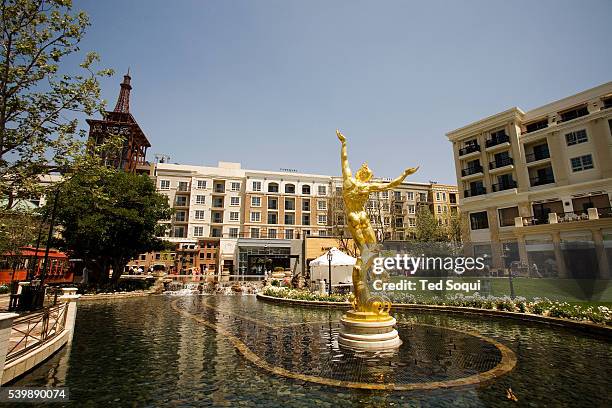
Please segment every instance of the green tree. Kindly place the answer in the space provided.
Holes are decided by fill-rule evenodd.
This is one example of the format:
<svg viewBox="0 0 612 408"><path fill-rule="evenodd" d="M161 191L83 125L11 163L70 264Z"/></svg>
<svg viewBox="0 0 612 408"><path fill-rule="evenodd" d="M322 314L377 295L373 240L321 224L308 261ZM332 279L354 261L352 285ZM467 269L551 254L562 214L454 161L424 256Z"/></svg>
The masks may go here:
<svg viewBox="0 0 612 408"><path fill-rule="evenodd" d="M62 237L58 245L62 249L69 251L73 256L83 259L86 266L92 271L91 280L100 286L116 284L127 262L142 252L166 249L165 242L156 237L159 233L158 221L171 218L171 210L166 196L157 192L154 183L149 177L97 166L89 168L81 168L79 172L72 174L59 187L59 196L56 214ZM109 280L109 272L112 267L113 273Z"/></svg>
<svg viewBox="0 0 612 408"><path fill-rule="evenodd" d="M80 50L78 46L89 24L88 15L83 12L73 13L71 0L3 0L0 5L0 33L2 45L0 52L0 181L0 194L7 198L5 206L9 210L21 196L27 198L39 194L40 184L38 180L41 175L58 168L64 168L72 158L73 154L82 150L82 144L76 136L84 130L79 130L75 114L84 113L90 116L97 110L101 111L99 77L113 74L110 70L94 71L93 65L100 59L95 53L88 53L80 65L80 74L73 74L74 66L66 72L60 72L60 62L67 56Z"/></svg>
<svg viewBox="0 0 612 408"><path fill-rule="evenodd" d="M415 240L421 242L434 242L439 240L441 236L441 228L435 216L427 206L419 206L416 213L416 217Z"/></svg>

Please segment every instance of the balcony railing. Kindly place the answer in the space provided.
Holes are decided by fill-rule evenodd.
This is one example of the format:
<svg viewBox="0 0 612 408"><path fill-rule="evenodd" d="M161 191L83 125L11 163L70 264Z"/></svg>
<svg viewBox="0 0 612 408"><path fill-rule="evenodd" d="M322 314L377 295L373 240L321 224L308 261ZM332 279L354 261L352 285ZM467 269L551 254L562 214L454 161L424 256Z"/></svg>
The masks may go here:
<svg viewBox="0 0 612 408"><path fill-rule="evenodd" d="M546 150L539 152L526 154L526 162L528 163L532 162L546 159L550 158L550 154L547 148Z"/></svg>
<svg viewBox="0 0 612 408"><path fill-rule="evenodd" d="M479 187L481 188L476 188L465 190L464 191L464 197L472 197L480 195L486 194L486 188L484 187Z"/></svg>
<svg viewBox="0 0 612 408"><path fill-rule="evenodd" d="M459 150L459 156L461 156L469 154L475 152L480 151L480 145L476 144L472 144L474 145L469 145Z"/></svg>
<svg viewBox="0 0 612 408"><path fill-rule="evenodd" d="M604 208L598 208L598 214L599 218L612 218L612 207L608 207Z"/></svg>
<svg viewBox="0 0 612 408"><path fill-rule="evenodd" d="M503 134L490 139L486 140L485 145L486 148L492 147L501 144L510 142L510 139L508 135L504 134Z"/></svg>
<svg viewBox="0 0 612 408"><path fill-rule="evenodd" d="M548 224L548 218L542 217L537 217L531 216L529 217L522 217L523 221L523 226L539 225Z"/></svg>
<svg viewBox="0 0 612 408"><path fill-rule="evenodd" d="M464 169L462 169L461 173L463 177L483 172L483 169L481 165L474 165L476 166L471 166Z"/></svg>
<svg viewBox="0 0 612 408"><path fill-rule="evenodd" d="M513 165L513 158L509 157L505 157L503 158L494 160L489 163L489 167L490 169L494 169L504 167L509 165Z"/></svg>
<svg viewBox="0 0 612 408"><path fill-rule="evenodd" d="M547 176L541 177L535 176L537 177L530 178L530 182L531 186L537 186L549 184L556 182L553 176Z"/></svg>
<svg viewBox="0 0 612 408"><path fill-rule="evenodd" d="M493 192L496 192L505 190L512 189L517 187L517 184L515 180L511 180L503 183L494 184L491 186Z"/></svg>
<svg viewBox="0 0 612 408"><path fill-rule="evenodd" d="M557 219L559 223L579 221L583 220L587 220L589 219L588 212L583 210L576 210L572 212L565 212L561 214L558 214L558 218Z"/></svg>

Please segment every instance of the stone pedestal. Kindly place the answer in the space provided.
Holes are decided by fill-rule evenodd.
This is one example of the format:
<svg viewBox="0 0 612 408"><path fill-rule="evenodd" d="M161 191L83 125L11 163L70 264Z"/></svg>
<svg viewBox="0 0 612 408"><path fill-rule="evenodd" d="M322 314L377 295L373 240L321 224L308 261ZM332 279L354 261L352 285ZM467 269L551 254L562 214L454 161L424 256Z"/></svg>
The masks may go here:
<svg viewBox="0 0 612 408"><path fill-rule="evenodd" d="M396 323L396 319L389 315L382 315L370 312L356 312L351 310L341 318L341 327L338 339L339 345L359 350L385 350L398 348L402 343L397 331L394 327Z"/></svg>

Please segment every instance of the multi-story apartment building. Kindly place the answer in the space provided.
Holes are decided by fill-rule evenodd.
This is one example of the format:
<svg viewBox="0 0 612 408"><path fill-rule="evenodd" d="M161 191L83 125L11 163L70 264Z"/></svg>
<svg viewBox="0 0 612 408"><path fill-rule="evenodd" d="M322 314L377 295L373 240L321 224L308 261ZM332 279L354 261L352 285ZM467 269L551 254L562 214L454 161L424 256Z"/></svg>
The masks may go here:
<svg viewBox="0 0 612 408"><path fill-rule="evenodd" d="M160 192L167 195L175 212L172 219L161 222L165 227L164 239L176 244L176 250L142 255L129 265L149 267L158 263L178 272L194 268L201 271L228 271L232 274L260 276L276 267L300 271L306 267L304 237L334 237L344 225L342 208L337 205L341 200L341 178L324 175L298 173L294 171L263 171L242 169L239 163L220 162L217 167L196 166L158 163L150 171ZM446 215L456 210L456 187L433 183L406 183L393 191L381 193L375 205L380 205L379 217L373 217L373 223L385 226L384 239L408 239L415 224L418 205L427 205L443 223Z"/></svg>
<svg viewBox="0 0 612 408"><path fill-rule="evenodd" d="M449 223L450 215L457 213L457 187L452 185L440 184L433 182L427 183L405 182L391 191L388 191L372 194L365 208L369 212L371 224L381 240L397 240L401 241L413 237L415 232L417 213L420 206L427 206L441 225ZM342 178L334 177L332 181L333 185L333 192L330 198L332 230L332 235L347 234L345 222L342 199ZM388 182L390 179L380 179L376 181Z"/></svg>
<svg viewBox="0 0 612 408"><path fill-rule="evenodd" d="M460 194L460 210L469 217L469 225L463 240L471 242L475 255L488 255L493 268L509 267L514 260L529 266L537 265L531 272L541 276L580 277L609 277L612 259L612 214L610 209L612 187L612 82L526 112L515 107L447 133L448 139L452 142Z"/></svg>

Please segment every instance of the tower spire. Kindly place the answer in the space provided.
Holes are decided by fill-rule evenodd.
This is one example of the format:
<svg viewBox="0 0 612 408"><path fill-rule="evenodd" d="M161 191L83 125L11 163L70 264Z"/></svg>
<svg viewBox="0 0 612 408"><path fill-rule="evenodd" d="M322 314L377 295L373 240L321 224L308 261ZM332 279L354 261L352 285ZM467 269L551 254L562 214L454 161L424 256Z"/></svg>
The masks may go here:
<svg viewBox="0 0 612 408"><path fill-rule="evenodd" d="M129 106L130 92L132 88L130 84L131 77L129 74L129 67L128 72L124 77L123 81L120 86L121 87L118 99L115 107L113 112L129 113Z"/></svg>

